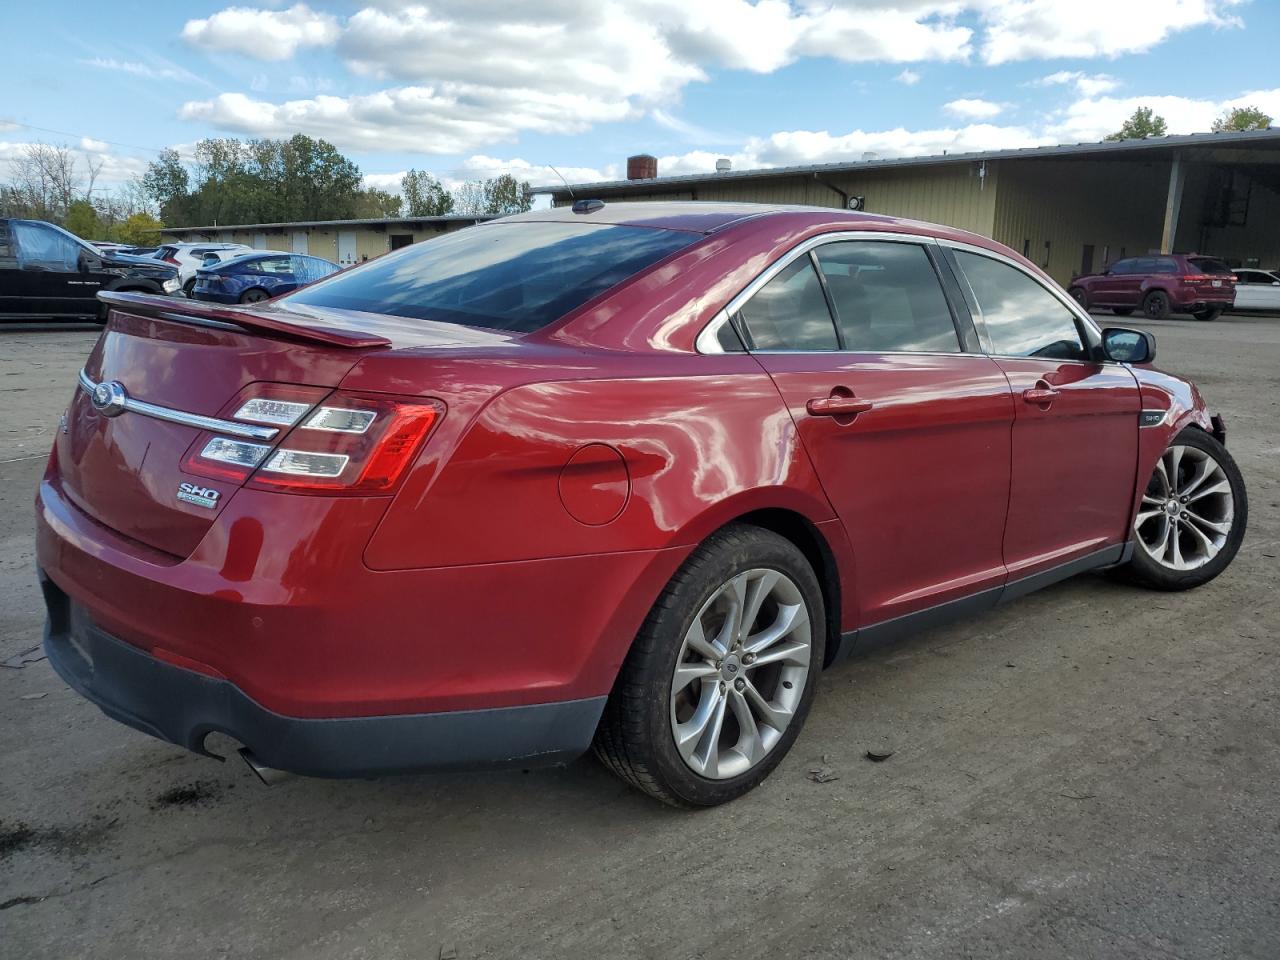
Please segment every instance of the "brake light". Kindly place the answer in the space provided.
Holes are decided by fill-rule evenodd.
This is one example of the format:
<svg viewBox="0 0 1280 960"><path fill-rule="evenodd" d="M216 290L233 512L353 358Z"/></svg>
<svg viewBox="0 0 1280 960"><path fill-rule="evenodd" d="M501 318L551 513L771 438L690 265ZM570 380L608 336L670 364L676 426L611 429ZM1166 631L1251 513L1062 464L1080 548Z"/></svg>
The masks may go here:
<svg viewBox="0 0 1280 960"><path fill-rule="evenodd" d="M396 399L336 392L319 408L297 423L251 477L249 486L306 493L381 493L394 487L442 412L434 402L413 399Z"/></svg>
<svg viewBox="0 0 1280 960"><path fill-rule="evenodd" d="M1184 283L1203 282L1208 280L1211 278L1206 275L1185 275L1181 278Z"/></svg>

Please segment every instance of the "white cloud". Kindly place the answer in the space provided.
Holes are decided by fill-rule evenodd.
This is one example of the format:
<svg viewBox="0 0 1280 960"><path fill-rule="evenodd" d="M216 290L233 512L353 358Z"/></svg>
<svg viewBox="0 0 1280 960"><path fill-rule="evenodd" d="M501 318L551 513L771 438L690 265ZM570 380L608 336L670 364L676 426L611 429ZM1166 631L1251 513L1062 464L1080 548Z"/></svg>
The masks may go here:
<svg viewBox="0 0 1280 960"><path fill-rule="evenodd" d="M1005 105L977 98L961 98L944 104L943 109L954 116L963 119L982 120L995 118L1005 109Z"/></svg>
<svg viewBox="0 0 1280 960"><path fill-rule="evenodd" d="M138 61L120 60L110 57L96 57L79 60L82 64L104 70L122 73L144 79L164 79L209 85L208 81L177 65L164 60L148 63Z"/></svg>
<svg viewBox="0 0 1280 960"><path fill-rule="evenodd" d="M1242 0L1123 0L1075 0L1070 4L1054 0L995 0L988 4L978 4L985 29L980 46L982 59L990 65L1020 60L1074 57L1115 57L1151 49L1175 33L1200 26L1239 26L1239 19L1227 12Z"/></svg>
<svg viewBox="0 0 1280 960"><path fill-rule="evenodd" d="M87 137L80 138L80 149L88 153L99 154L105 153L109 151L109 144L103 141L97 140Z"/></svg>
<svg viewBox="0 0 1280 960"><path fill-rule="evenodd" d="M334 43L339 35L337 19L331 15L313 10L304 4L299 3L280 12L243 7L231 7L218 12L207 18L187 21L181 35L190 43L216 51L236 53L263 60L288 60L300 47L325 46Z"/></svg>
<svg viewBox="0 0 1280 960"><path fill-rule="evenodd" d="M1237 97L1219 101L1175 96L1152 96L1084 98L1051 115L1044 130L1058 142L1076 142L1097 140L1117 130L1140 107L1150 107L1155 114L1166 119L1168 134L1183 134L1209 131L1214 119L1230 109L1250 105L1257 106L1274 117L1280 117L1280 88L1249 92Z"/></svg>
<svg viewBox="0 0 1280 960"><path fill-rule="evenodd" d="M1048 0L696 0L364 0L347 16L330 15L300 2L280 11L237 5L187 23L182 33L192 44L267 60L286 60L303 47L327 47L357 75L380 82L381 89L340 96L302 76L275 84L260 76L245 84L253 96L234 90L184 104L180 115L240 134L281 136L300 131L330 139L344 149L464 153L512 141L525 132L573 135L601 123L651 115L655 121L693 140L706 133L674 114L683 90L719 69L771 73L804 58L823 57L844 61L912 64L979 59L992 64L1034 58L1115 57L1152 48L1180 30L1237 24L1232 9L1242 0L1078 0L1070 5ZM1055 81L1090 99L1112 92L1118 83L1108 75L1062 70ZM962 98L946 106L960 120L992 120L1008 105ZM920 81L920 72L907 66L895 79L908 86Z"/></svg>
<svg viewBox="0 0 1280 960"><path fill-rule="evenodd" d="M1121 85L1117 79L1107 74L1087 74L1082 71L1072 71L1062 70L1046 76L1032 82L1032 86L1072 85L1083 96L1092 97L1113 91Z"/></svg>

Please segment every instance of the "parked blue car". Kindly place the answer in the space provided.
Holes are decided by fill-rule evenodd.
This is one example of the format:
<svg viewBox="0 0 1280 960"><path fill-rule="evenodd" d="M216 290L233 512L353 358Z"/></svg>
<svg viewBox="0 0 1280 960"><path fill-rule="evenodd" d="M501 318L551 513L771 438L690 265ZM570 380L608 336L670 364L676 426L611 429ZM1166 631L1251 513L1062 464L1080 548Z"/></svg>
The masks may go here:
<svg viewBox="0 0 1280 960"><path fill-rule="evenodd" d="M231 304L256 302L285 294L338 271L339 265L320 258L296 254L266 252L249 254L201 268L197 271L195 283L191 293L192 299Z"/></svg>

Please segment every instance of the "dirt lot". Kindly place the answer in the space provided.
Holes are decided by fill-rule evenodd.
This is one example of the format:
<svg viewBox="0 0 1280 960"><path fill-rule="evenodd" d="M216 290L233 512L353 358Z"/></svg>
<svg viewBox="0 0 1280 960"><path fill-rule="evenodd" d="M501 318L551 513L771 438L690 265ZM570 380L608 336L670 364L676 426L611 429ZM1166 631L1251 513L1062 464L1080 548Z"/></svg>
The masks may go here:
<svg viewBox="0 0 1280 960"><path fill-rule="evenodd" d="M792 754L758 791L729 807L693 814L668 810L628 790L587 759L559 771L336 782L296 779L265 789L241 763L206 761L117 725L66 689L43 661L0 670L0 956L25 958L118 957L424 958L457 957L763 957L1266 958L1280 957L1280 463L1280 319L1227 317L1211 325L1182 320L1154 324L1164 368L1192 375L1227 419L1231 445L1250 483L1251 526L1237 563L1210 587L1185 595L1153 595L1085 576L974 620L933 632L826 673L810 723ZM49 441L93 332L0 332L0 661L37 643L42 617L32 569L31 500ZM863 752L885 742L897 752L885 763L868 763ZM825 763L840 779L818 785L805 775Z"/></svg>

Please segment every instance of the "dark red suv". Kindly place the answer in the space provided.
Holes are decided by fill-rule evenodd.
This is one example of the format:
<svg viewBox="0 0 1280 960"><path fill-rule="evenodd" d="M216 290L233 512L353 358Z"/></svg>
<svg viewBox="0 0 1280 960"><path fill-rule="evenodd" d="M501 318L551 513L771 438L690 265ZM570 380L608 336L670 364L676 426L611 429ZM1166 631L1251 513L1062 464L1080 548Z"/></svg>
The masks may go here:
<svg viewBox="0 0 1280 960"><path fill-rule="evenodd" d="M47 658L68 683L121 722L202 753L212 732L233 736L257 766L330 777L467 766L564 762L591 748L625 780L667 802L702 806L735 798L766 777L799 735L822 668L853 652L958 615L987 609L1074 574L1109 567L1155 589L1183 589L1210 581L1231 562L1246 528L1246 490L1221 426L1190 383L1151 368L1155 342L1144 331L1102 329L1039 269L995 242L954 229L829 209L591 201L492 222L405 248L276 300L242 307L109 294L110 321L80 374L37 497L37 554L48 611Z"/></svg>
<svg viewBox="0 0 1280 960"><path fill-rule="evenodd" d="M1069 292L1086 309L1108 308L1125 317L1138 308L1150 319L1163 319L1174 313L1189 313L1198 320L1209 321L1216 319L1234 303L1236 279L1230 267L1218 259L1190 254L1131 257L1115 261L1103 273L1079 276L1071 281Z"/></svg>

